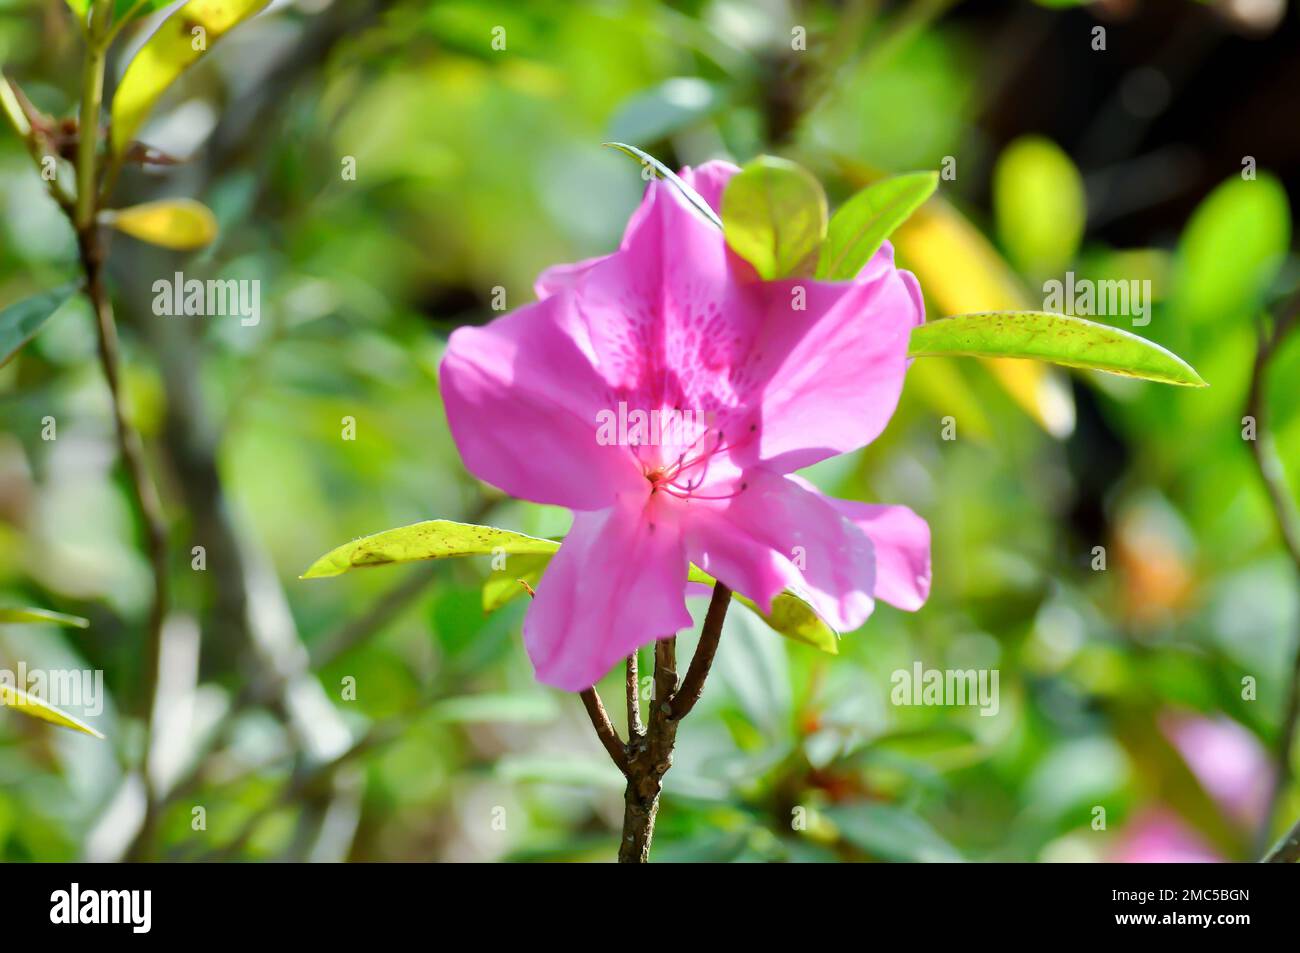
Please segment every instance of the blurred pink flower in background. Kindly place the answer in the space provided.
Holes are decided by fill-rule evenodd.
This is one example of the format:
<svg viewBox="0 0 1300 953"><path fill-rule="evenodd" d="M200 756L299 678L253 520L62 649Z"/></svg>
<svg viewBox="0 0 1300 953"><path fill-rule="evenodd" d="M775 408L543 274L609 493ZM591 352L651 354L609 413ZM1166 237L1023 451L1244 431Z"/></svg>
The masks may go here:
<svg viewBox="0 0 1300 953"><path fill-rule="evenodd" d="M1201 836L1169 809L1154 808L1137 815L1126 825L1117 848L1107 857L1111 862L1126 863L1213 863L1226 861Z"/></svg>
<svg viewBox="0 0 1300 953"><path fill-rule="evenodd" d="M1267 810L1275 772L1267 753L1255 735L1239 723L1223 715L1212 717L1193 714L1167 713L1160 718L1161 729L1207 792L1227 815L1241 826L1252 829L1262 823Z"/></svg>
<svg viewBox="0 0 1300 953"><path fill-rule="evenodd" d="M1256 736L1242 725L1224 715L1208 716L1193 713L1165 712L1159 717L1159 728L1224 815L1248 832L1264 822L1275 772L1267 753ZM1162 862L1222 862L1228 860L1169 808L1155 807L1136 815L1125 827L1118 846L1108 859L1125 863Z"/></svg>

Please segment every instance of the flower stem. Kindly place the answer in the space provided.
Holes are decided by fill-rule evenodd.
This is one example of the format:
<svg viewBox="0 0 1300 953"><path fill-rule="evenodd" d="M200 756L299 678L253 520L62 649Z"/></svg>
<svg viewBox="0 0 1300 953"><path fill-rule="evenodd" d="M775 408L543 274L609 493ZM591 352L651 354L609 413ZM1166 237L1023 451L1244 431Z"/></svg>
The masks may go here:
<svg viewBox="0 0 1300 953"><path fill-rule="evenodd" d="M660 639L655 646L654 694L649 711L648 724L644 733L633 732L627 747L627 759L624 821L618 859L620 863L648 863L664 776L671 767L678 725L699 699L716 653L727 609L731 600L731 590L717 582L702 630L700 640L684 680L679 689L676 668L676 638ZM633 663L629 659L629 692L635 681Z"/></svg>

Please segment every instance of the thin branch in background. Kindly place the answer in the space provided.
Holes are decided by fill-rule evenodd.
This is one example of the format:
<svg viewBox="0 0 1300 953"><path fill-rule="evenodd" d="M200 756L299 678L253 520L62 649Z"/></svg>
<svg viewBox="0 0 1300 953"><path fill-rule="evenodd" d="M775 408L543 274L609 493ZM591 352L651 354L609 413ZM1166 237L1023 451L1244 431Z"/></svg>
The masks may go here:
<svg viewBox="0 0 1300 953"><path fill-rule="evenodd" d="M150 763L151 738L168 597L167 527L159 493L149 473L140 436L129 420L122 386L120 349L112 306L104 280L105 248L96 218L102 202L99 192L99 127L113 4L100 2L92 6L87 33L76 159L77 190L73 209L63 206L77 235L80 265L85 277L85 291L95 314L99 362L108 388L118 450L136 508L142 520L153 577L153 592L145 638L145 663L142 696L145 713L140 771L145 791L144 829L152 829L157 807Z"/></svg>
<svg viewBox="0 0 1300 953"><path fill-rule="evenodd" d="M1255 464L1270 501L1279 532L1296 571L1297 591L1300 592L1300 512L1290 494L1285 471L1268 423L1266 385L1268 368L1282 342L1300 317L1300 295L1296 295L1277 322L1271 334L1263 331L1254 366L1245 412L1254 421L1255 439L1249 442ZM1300 718L1300 633L1297 633L1287 685L1280 732L1274 752L1275 775L1260 840L1266 844L1284 796L1293 778L1292 754ZM1266 859L1276 862L1296 859L1300 854L1300 824Z"/></svg>

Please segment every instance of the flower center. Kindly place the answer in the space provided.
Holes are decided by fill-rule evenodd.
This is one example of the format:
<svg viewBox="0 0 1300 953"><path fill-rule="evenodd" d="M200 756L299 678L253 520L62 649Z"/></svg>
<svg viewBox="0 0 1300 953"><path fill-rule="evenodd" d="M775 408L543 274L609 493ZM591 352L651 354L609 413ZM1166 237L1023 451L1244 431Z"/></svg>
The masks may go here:
<svg viewBox="0 0 1300 953"><path fill-rule="evenodd" d="M650 464L641 458L639 446L634 449L645 476L652 486L652 494L662 492L680 499L717 500L733 498L746 488L746 483L740 483L733 492L717 495L704 495L698 492L705 485L713 458L719 453L731 449L721 431L705 429L669 463Z"/></svg>

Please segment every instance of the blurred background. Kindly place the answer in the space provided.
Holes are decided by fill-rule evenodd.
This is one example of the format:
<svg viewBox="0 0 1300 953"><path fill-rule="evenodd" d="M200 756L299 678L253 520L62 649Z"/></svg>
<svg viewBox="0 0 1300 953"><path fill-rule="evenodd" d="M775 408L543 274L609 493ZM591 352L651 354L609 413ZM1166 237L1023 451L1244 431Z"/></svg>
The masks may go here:
<svg viewBox="0 0 1300 953"><path fill-rule="evenodd" d="M1059 2L393 2L285 1L232 33L169 93L140 137L183 162L125 173L119 204L178 194L203 200L221 220L219 241L193 256L114 237L110 264L131 405L169 516L172 597L157 697L146 697L144 634L152 582L141 531L119 467L89 307L72 301L0 375L0 606L35 605L88 617L87 631L0 625L0 667L103 670L102 742L0 711L0 859L613 860L622 813L621 783L575 697L535 684L519 633L524 600L484 612L488 559L377 568L323 581L297 578L316 557L350 538L429 518L476 520L540 535L563 534L567 512L504 499L466 474L451 443L437 390L437 365L451 329L492 319L496 289L521 305L541 267L612 251L643 187L636 163L599 145L610 138L637 144L673 166L778 152L813 168L836 204L880 174L938 168L941 190L894 238L900 261L919 275L930 315L1043 305L1043 281L1064 276L1150 281L1150 324L1102 317L1172 348L1212 385L1196 391L1025 364L925 359L912 367L898 414L877 444L808 472L827 493L911 505L933 528L933 596L918 614L881 607L832 657L777 635L734 608L705 697L682 729L660 816L654 860L1249 860L1300 815L1288 749L1300 586L1243 430L1263 316L1280 313L1300 278L1289 212L1300 196L1300 15L1283 0ZM0 307L75 275L75 240L16 137L0 134ZM0 62L36 105L59 117L75 114L82 41L62 1L0 0ZM262 319L155 317L152 282L184 275L260 280ZM1292 501L1300 487L1300 333L1278 346L1260 393ZM1000 710L891 704L891 674L914 667L998 670ZM152 707L150 770L163 797L156 823L142 826L141 746ZM119 43L109 74L117 78L148 25ZM601 685L621 730L621 671Z"/></svg>

